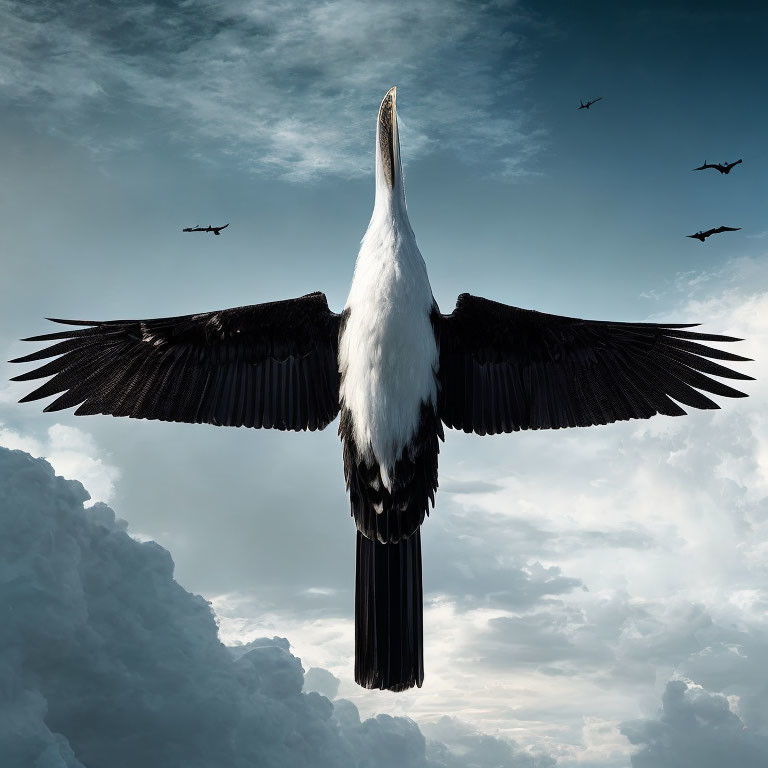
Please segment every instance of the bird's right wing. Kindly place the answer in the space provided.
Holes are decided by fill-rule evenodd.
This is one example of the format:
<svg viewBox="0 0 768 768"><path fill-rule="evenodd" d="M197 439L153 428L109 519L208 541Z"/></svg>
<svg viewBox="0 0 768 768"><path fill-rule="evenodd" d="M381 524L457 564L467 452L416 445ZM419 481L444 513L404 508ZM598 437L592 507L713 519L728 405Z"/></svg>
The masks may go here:
<svg viewBox="0 0 768 768"><path fill-rule="evenodd" d="M337 356L340 316L330 311L324 293L314 293L299 298L193 315L159 319L98 322L76 321L55 321L85 327L32 337L27 341L56 341L53 345L11 362L25 363L52 357L56 359L13 380L23 381L52 376L46 383L21 400L25 402L63 393L44 410L51 411L77 406L76 415L103 414L169 421L290 430L324 429L339 412L339 377Z"/></svg>
<svg viewBox="0 0 768 768"><path fill-rule="evenodd" d="M655 414L682 415L686 413L675 401L694 408L710 409L720 407L698 390L728 397L747 396L709 376L748 380L752 377L731 370L707 358L742 362L748 359L703 345L699 341L726 342L737 339L682 330L686 325L589 321L526 310L462 293L452 314L436 316L435 322L440 341L438 413L446 426L483 435L521 430L586 426L636 418L649 418Z"/></svg>

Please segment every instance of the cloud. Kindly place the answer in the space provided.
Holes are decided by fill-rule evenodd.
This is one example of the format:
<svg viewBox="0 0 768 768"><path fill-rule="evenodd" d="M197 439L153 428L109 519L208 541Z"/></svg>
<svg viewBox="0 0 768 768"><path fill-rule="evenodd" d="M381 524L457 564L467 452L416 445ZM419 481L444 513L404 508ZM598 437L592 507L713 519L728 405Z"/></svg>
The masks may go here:
<svg viewBox="0 0 768 768"><path fill-rule="evenodd" d="M304 691L316 691L330 700L336 699L340 683L339 679L327 670L316 667L311 667L306 672L304 678Z"/></svg>
<svg viewBox="0 0 768 768"><path fill-rule="evenodd" d="M235 157L239 165L298 181L329 173L346 177L370 173L375 110L382 95L394 83L401 88L403 156L409 160L437 149L454 149L465 160L492 159L506 176L522 175L544 139L540 128L531 127L520 109L510 105L535 56L523 33L536 27L513 0L477 3L470 8L460 0L417 0L405 6L368 0L340 0L308 5L298 0L229 0L223 3L177 2L130 4L111 2L94 9L91 2L25 3L5 1L0 7L5 34L0 49L0 101L25 111L37 126L74 139L98 153L171 140L183 143L191 154Z"/></svg>
<svg viewBox="0 0 768 768"><path fill-rule="evenodd" d="M621 730L633 744L642 746L632 757L632 768L677 768L684 765L699 768L720 768L731 765L747 768L758 768L768 763L768 733L749 730L733 710L730 700L721 694L709 692L700 686L682 680L668 681L663 697L663 710L658 720L643 720L624 723Z"/></svg>
<svg viewBox="0 0 768 768"><path fill-rule="evenodd" d="M98 455L100 452L92 436L80 429L60 424L55 424L48 428L45 439L40 440L21 434L14 430L6 427L0 422L0 446L12 449L25 451L37 457L45 457L53 467L56 472L66 478L79 480L88 490L91 504L98 502L109 502L114 495L116 482L120 479L120 470Z"/></svg>
<svg viewBox="0 0 768 768"><path fill-rule="evenodd" d="M494 493L504 488L500 484L487 481L474 480L466 479L460 480L450 477L442 477L440 485L441 493L457 494L471 494Z"/></svg>
<svg viewBox="0 0 768 768"><path fill-rule="evenodd" d="M362 721L353 703L341 700L334 704L317 692L301 693L305 682L302 666L283 637L263 638L229 649L220 643L210 604L186 591L174 581L171 554L153 542L138 542L127 535L125 526L104 503L83 507L88 496L80 483L57 477L49 464L20 451L0 448L0 603L3 607L0 640L0 761L7 768L84 768L143 766L170 768L245 768L252 765L389 768L394 765L412 768L488 764L475 756L496 742L477 735L464 744L468 762L461 762L445 744L429 745L413 720L381 714ZM497 748L505 760L494 764L513 768L552 764L518 761L511 746ZM310 677L327 687L334 677L317 669Z"/></svg>
<svg viewBox="0 0 768 768"><path fill-rule="evenodd" d="M533 755L520 750L513 741L481 733L465 723L445 715L435 723L422 727L428 739L428 753L434 762L442 768L497 768L501 766L512 768L554 768L556 761L548 755Z"/></svg>

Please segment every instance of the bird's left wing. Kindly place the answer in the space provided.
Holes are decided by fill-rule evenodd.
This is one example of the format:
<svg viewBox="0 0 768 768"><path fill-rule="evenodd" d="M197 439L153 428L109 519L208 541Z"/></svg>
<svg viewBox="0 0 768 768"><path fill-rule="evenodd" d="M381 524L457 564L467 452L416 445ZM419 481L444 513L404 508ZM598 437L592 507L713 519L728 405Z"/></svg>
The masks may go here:
<svg viewBox="0 0 768 768"><path fill-rule="evenodd" d="M438 316L435 321L440 341L438 413L446 426L483 435L521 430L586 426L661 414L685 415L679 404L710 410L719 407L699 390L727 397L747 396L709 376L748 380L752 378L715 363L708 358L737 361L748 359L697 343L737 341L733 338L681 330L689 325L589 321L516 308L462 293L452 314Z"/></svg>
<svg viewBox="0 0 768 768"><path fill-rule="evenodd" d="M323 429L339 412L339 378L337 356L340 316L330 311L324 293L314 293L295 299L172 318L101 322L55 321L81 327L34 337L27 341L55 341L53 345L11 362L25 363L56 356L37 370L14 377L17 382L52 376L50 380L24 398L23 402L63 393L44 410L51 411L77 406L76 415L103 414L170 421L289 430Z"/></svg>

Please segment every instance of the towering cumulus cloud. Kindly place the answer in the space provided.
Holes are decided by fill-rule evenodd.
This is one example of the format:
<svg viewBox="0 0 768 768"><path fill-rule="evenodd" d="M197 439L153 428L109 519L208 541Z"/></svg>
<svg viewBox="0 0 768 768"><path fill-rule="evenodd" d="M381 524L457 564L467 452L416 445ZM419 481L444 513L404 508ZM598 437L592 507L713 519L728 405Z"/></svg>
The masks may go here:
<svg viewBox="0 0 768 768"><path fill-rule="evenodd" d="M361 722L355 705L343 700L333 702L316 692L303 693L303 668L283 638L262 639L232 650L220 644L213 614L207 601L184 590L173 578L173 562L168 552L154 542L141 543L128 536L125 525L105 504L83 507L88 495L80 484L56 476L48 463L22 452L0 448L0 765L4 768L240 768L247 766L406 768L490 765L488 755L505 754L501 766L541 768L555 764L548 758L533 758L492 737L461 745L461 759L442 742L428 742L412 720L384 715ZM313 673L331 695L335 694L332 677Z"/></svg>
<svg viewBox="0 0 768 768"><path fill-rule="evenodd" d="M742 768L763 768L768 754L768 739L765 733L748 728L732 707L727 697L721 694L708 692L700 686L680 680L668 682L663 697L663 712L658 720L643 720L623 724L622 731L633 744L642 745L642 749L632 757L633 768L675 768L689 765L696 768L722 768L727 765Z"/></svg>

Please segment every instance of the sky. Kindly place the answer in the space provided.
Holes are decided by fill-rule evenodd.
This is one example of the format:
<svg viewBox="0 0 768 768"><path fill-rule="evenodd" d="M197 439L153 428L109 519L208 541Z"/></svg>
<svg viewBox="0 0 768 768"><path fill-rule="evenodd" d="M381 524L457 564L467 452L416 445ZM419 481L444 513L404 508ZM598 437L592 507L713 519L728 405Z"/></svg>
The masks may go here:
<svg viewBox="0 0 768 768"><path fill-rule="evenodd" d="M755 767L768 761L768 614L768 437L763 350L768 336L768 191L764 52L768 36L768 12L758 3L469 2L424 0L403 4L354 0L307 4L290 0L168 3L0 2L0 345L3 361L30 351L17 339L47 331L46 317L104 319L172 316L324 292L332 309L341 311L373 201L375 111L386 89L396 84L409 216L442 312L464 291L518 306L591 319L703 322L705 331L741 337L749 399L724 402L722 411L578 430L479 437L448 431L441 452L438 503L423 529L426 671L424 688L400 694L363 691L352 682L354 529L349 513L335 423L321 433L296 434L42 413L40 404L17 405L29 385L7 383L15 367L0 363L0 445L47 458L59 475L82 482L93 501L109 503L136 542L154 541L172 555L178 585L212 603L221 640L231 646L281 636L305 668L328 670L339 683L329 697L351 702L364 719L377 714L411 718L425 737L463 755L451 738L492 738L497 763L618 768L684 765L715 768L725 753ZM182 234L182 227L228 223L222 237ZM742 229L698 242L684 236L722 224ZM696 165L744 159L727 177ZM603 99L579 112L579 99Z"/></svg>

